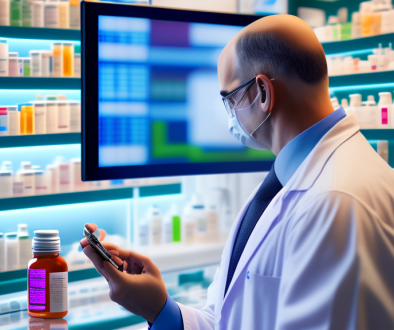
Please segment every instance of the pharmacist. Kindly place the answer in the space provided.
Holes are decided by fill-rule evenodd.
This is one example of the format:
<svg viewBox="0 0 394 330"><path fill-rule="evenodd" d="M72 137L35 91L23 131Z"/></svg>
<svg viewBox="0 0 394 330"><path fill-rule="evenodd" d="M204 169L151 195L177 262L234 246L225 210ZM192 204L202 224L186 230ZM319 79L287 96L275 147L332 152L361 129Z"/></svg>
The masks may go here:
<svg viewBox="0 0 394 330"><path fill-rule="evenodd" d="M219 59L218 70L222 97L229 116L229 131L248 147L255 149L269 148L277 157L273 167L264 181L255 190L235 220L222 255L222 259L214 280L208 291L207 304L201 311L175 303L167 293L158 268L146 257L108 243L103 244L111 253L126 262L127 271L122 273L100 258L87 244L86 239L81 242L86 254L109 283L111 299L152 324L152 329L191 330L203 329L244 330L369 329L394 329L394 172L388 165L371 147L361 133L353 115L347 117L342 107L335 112L330 102L326 61L323 49L311 28L298 18L285 15L277 15L260 19L243 29L224 49Z"/></svg>

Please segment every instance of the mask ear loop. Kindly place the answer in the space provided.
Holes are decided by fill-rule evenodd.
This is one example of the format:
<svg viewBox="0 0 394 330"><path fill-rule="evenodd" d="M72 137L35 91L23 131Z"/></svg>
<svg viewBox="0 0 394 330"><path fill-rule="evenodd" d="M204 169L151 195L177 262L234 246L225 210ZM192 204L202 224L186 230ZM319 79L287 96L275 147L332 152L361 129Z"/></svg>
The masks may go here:
<svg viewBox="0 0 394 330"><path fill-rule="evenodd" d="M266 93L266 99L264 103L263 104L264 107L268 100L269 102L270 100L270 107L268 110L268 116L264 119L262 123L257 126L257 128L249 135L253 137L253 135L261 125L263 125L266 120L270 117L272 109L274 105L275 98L274 97L274 88L269 78L265 76L263 77L267 78L263 80L263 84L260 86L263 87L265 89ZM267 90L267 85L269 88L270 92L268 95Z"/></svg>

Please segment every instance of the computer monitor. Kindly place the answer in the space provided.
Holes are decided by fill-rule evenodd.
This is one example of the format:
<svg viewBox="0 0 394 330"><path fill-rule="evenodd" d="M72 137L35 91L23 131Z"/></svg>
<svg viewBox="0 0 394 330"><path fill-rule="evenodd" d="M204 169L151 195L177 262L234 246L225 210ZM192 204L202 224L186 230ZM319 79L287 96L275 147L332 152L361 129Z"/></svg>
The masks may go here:
<svg viewBox="0 0 394 330"><path fill-rule="evenodd" d="M131 5L89 2L82 2L82 103L83 111L82 146L83 180L99 180L205 174L263 171L270 169L274 157L272 152L249 149L240 144L228 131L228 116L221 99L217 70L217 61L224 46L245 26L256 20L261 16L181 10L140 5Z"/></svg>

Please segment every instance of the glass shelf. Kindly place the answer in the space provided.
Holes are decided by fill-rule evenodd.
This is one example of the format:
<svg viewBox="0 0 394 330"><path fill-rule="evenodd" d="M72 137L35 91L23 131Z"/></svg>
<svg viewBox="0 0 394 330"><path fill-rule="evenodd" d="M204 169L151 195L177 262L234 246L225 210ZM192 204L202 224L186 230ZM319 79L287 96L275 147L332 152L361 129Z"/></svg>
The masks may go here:
<svg viewBox="0 0 394 330"><path fill-rule="evenodd" d="M61 133L57 134L37 134L27 135L5 136L0 136L0 149L6 148L25 147L45 146L60 145L81 144L81 133Z"/></svg>
<svg viewBox="0 0 394 330"><path fill-rule="evenodd" d="M38 195L18 197L4 198L0 199L0 212L3 211L17 210L31 208L44 207L62 205L75 204L104 201L116 200L133 198L133 187L123 187L119 188L112 188L108 189L74 192L45 195ZM181 183L174 183L172 184L168 184L148 186L143 186L139 187L140 193L140 197L147 197L169 195L181 193Z"/></svg>
<svg viewBox="0 0 394 330"><path fill-rule="evenodd" d="M387 47L389 43L392 43L394 39L394 33L387 33L389 34L384 34L373 36L341 41L325 42L322 43L326 55L337 54L354 51L366 49L378 48L378 44L381 43L383 44L383 47Z"/></svg>
<svg viewBox="0 0 394 330"><path fill-rule="evenodd" d="M30 39L51 40L74 41L81 41L81 30L67 29L41 28L35 27L26 27L4 26L0 26L0 36L3 38L11 38Z"/></svg>
<svg viewBox="0 0 394 330"><path fill-rule="evenodd" d="M24 89L33 90L81 90L81 78L67 78L37 77L0 77L0 89L5 90L26 90Z"/></svg>
<svg viewBox="0 0 394 330"><path fill-rule="evenodd" d="M341 87L345 88L349 87L349 91L352 86L364 86L367 88L372 85L389 84L394 84L394 71L390 70L391 71L383 71L367 73L351 74L347 75L329 76L329 88L336 88Z"/></svg>

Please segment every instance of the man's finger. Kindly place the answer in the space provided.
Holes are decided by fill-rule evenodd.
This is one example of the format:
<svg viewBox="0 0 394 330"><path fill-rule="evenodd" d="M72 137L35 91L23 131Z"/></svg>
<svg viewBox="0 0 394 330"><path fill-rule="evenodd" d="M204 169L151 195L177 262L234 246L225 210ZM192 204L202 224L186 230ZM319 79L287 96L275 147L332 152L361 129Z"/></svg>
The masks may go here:
<svg viewBox="0 0 394 330"><path fill-rule="evenodd" d="M86 229L91 233L93 233L97 236L100 241L104 240L104 239L106 235L106 231L102 229L99 229L99 235L97 235L96 231L98 230L98 226L95 224L85 224Z"/></svg>
<svg viewBox="0 0 394 330"><path fill-rule="evenodd" d="M95 267L100 274L105 277L108 282L109 278L104 274L103 269L104 271L103 263L103 259L95 252L91 246L87 245L83 250L83 251L88 258L92 261Z"/></svg>

